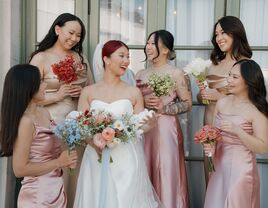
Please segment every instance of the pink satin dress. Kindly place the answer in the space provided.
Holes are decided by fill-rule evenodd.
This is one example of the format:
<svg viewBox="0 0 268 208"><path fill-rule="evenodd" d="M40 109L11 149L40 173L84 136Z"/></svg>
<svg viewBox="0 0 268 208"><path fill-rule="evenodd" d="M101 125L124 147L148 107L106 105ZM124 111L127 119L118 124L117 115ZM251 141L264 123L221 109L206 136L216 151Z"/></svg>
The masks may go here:
<svg viewBox="0 0 268 208"><path fill-rule="evenodd" d="M62 169L56 169L46 174L39 176L32 176L24 177L21 189L19 193L18 200L18 208L65 208L67 203L67 199L64 190L63 179L62 175L63 175ZM32 142L32 145L30 149L30 162L43 163L58 158L61 152L61 140L55 136L51 129L46 128L36 125L36 134Z"/></svg>
<svg viewBox="0 0 268 208"><path fill-rule="evenodd" d="M165 208L189 208L189 203L188 188L185 163L184 159L183 136L179 121L177 116L161 114L157 121L157 125L148 132L144 134L145 138L144 140L145 158L147 163L148 173L154 188L160 200L163 204ZM169 96L162 96L163 103L166 105L174 101L177 96L175 91ZM148 87L143 85L143 87L137 85L141 90L144 97L148 96L153 92Z"/></svg>
<svg viewBox="0 0 268 208"><path fill-rule="evenodd" d="M205 203L204 208L260 208L260 186L255 153L249 150L241 141L238 137L230 133L222 132L222 140L218 141L214 161L215 169L216 171L212 173L210 177L206 194ZM216 117L216 126L218 126L222 120L228 120L233 122L243 128L247 133L251 134L253 133L252 124L239 115L231 115L218 113Z"/></svg>

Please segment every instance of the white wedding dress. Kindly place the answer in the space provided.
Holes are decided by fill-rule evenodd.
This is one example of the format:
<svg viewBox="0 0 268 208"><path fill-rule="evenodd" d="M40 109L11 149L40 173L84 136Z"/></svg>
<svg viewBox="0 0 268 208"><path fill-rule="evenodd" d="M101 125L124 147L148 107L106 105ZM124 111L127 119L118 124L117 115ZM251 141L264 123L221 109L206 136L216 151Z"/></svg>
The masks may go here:
<svg viewBox="0 0 268 208"><path fill-rule="evenodd" d="M158 201L149 179L145 163L143 150L142 141L138 140L137 142L131 142L124 144L117 145L115 148L111 149L111 155L113 162L109 164L107 175L107 184L104 185L107 192L106 202L104 207L111 208L157 208L162 207ZM87 145L84 154L80 170L76 192L74 208L100 208L99 201L101 177L101 169L102 163L98 163L98 157L95 150L91 146ZM127 99L121 99L111 103L107 103L99 100L93 100L91 104L91 109L96 109L108 111L116 117L119 117L125 113L133 114L133 107L131 101Z"/></svg>

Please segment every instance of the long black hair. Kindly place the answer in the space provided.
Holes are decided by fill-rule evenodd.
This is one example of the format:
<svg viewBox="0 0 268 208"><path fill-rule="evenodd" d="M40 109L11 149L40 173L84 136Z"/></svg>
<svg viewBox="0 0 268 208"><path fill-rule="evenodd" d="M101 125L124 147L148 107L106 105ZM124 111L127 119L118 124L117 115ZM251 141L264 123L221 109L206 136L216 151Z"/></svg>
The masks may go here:
<svg viewBox="0 0 268 208"><path fill-rule="evenodd" d="M153 34L154 36L154 41L158 55L155 57L153 58L156 59L159 55L159 48L158 44L160 38L165 47L167 47L169 50L168 59L171 60L175 59L176 58L176 54L173 48L174 46L174 38L172 34L169 31L165 30L158 30L153 32L148 36L147 41L148 41ZM146 58L145 60L147 60L146 50L146 46L145 44L144 51Z"/></svg>
<svg viewBox="0 0 268 208"><path fill-rule="evenodd" d="M81 59L82 64L86 66L87 67L86 63L84 63L84 59L82 54L83 50L83 48L82 44L84 40L86 32L85 27L83 23L80 18L72 14L68 13L63 13L57 17L51 26L48 32L44 38L37 46L37 50L35 51L31 54L29 62L30 62L34 55L35 55L40 52L44 51L50 48L54 45L58 38L58 37L55 31L55 27L57 26L62 27L64 26L66 22L72 21L76 21L80 24L81 28L81 36L80 41L70 50L77 52Z"/></svg>
<svg viewBox="0 0 268 208"><path fill-rule="evenodd" d="M244 27L242 23L239 18L232 16L225 16L220 19L216 22L214 26L213 33L211 41L214 47L211 53L211 54L210 58L213 63L213 64L217 65L220 61L224 59L226 55L225 52L221 51L216 41L216 36L215 32L217 26L219 23L223 31L233 38L232 51L231 55L237 62L243 55L243 57L250 58L252 57L252 51L249 45Z"/></svg>
<svg viewBox="0 0 268 208"><path fill-rule="evenodd" d="M1 106L1 119L0 140L1 148L0 152L0 156L8 156L12 155L14 145L18 132L18 127L23 114L28 106L34 95L38 92L40 86L41 78L39 69L35 66L27 64L21 64L13 66L6 75L4 83Z"/></svg>
<svg viewBox="0 0 268 208"><path fill-rule="evenodd" d="M257 109L261 112L267 117L268 117L268 103L266 99L267 91L266 91L264 79L263 74L260 67L255 61L247 59L243 59L235 63L234 66L238 64L240 65L240 72L242 77L245 81L245 82L248 87L248 96L251 102L255 105Z"/></svg>

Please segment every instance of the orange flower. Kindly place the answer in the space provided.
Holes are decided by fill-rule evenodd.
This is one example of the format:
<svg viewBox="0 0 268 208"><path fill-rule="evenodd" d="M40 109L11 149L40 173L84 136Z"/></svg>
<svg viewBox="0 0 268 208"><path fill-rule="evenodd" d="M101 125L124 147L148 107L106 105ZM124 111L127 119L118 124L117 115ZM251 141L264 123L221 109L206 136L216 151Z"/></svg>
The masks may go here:
<svg viewBox="0 0 268 208"><path fill-rule="evenodd" d="M52 69L54 74L57 75L58 80L67 83L72 83L70 82L75 81L79 78L78 77L75 70L74 63L75 62L74 57L70 55L66 55L66 57L65 59L60 61L57 63L51 65Z"/></svg>
<svg viewBox="0 0 268 208"><path fill-rule="evenodd" d="M102 136L104 140L109 141L110 141L114 138L115 134L115 133L114 129L113 129L109 127L108 127L104 129L102 133Z"/></svg>
<svg viewBox="0 0 268 208"><path fill-rule="evenodd" d="M219 129L210 125L205 125L195 133L194 141L198 143L207 143L211 141L211 142L218 141L220 138L221 140L221 134Z"/></svg>

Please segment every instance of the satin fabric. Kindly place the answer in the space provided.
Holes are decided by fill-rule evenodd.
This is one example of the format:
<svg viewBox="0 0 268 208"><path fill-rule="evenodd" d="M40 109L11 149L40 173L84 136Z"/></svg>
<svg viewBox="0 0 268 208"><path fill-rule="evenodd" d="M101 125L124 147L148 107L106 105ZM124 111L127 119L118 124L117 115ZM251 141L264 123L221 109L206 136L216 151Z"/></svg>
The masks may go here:
<svg viewBox="0 0 268 208"><path fill-rule="evenodd" d="M141 141L133 142L131 141L124 144L120 144L111 149L111 155L113 162L109 164L106 181L107 179L106 189L107 195L105 207L110 208L159 208L160 206L155 198L152 186L149 179L144 159L142 143ZM74 208L85 208L87 207L94 208L99 208L99 198L101 182L101 170L102 164L98 162L98 156L93 148L88 145L84 153L79 175ZM104 110L111 113L115 117L119 117L123 114L127 113L131 114L133 113L133 109L131 101L126 99L122 99L111 103L106 103L99 100L93 100L91 104L91 109Z"/></svg>
<svg viewBox="0 0 268 208"><path fill-rule="evenodd" d="M78 99L67 96L62 100L52 104L44 106L49 110L49 111L53 119L56 123L59 123L63 121L68 113L77 109L77 103ZM58 80L56 76L53 72L51 68L50 70L45 76L43 81L47 83L46 96L48 98L58 91L60 87L63 83ZM86 70L84 70L77 74L79 79L78 80L74 82L72 82L72 84L76 84L82 86L80 87L85 87L87 80L87 75Z"/></svg>
<svg viewBox="0 0 268 208"><path fill-rule="evenodd" d="M145 137L144 142L145 157L147 165L149 176L156 192L164 206L167 208L189 208L189 197L185 163L184 159L183 136L179 121L177 115L168 115L160 114L156 126L144 134ZM164 106L172 103L177 96L175 91L172 91L169 96L161 96ZM139 81L137 85L141 90L144 97L145 98L153 93L146 84L139 85ZM146 83L148 78L144 77L139 77L141 83ZM174 66L166 65L166 67L177 70ZM154 70L160 72L162 70Z"/></svg>
<svg viewBox="0 0 268 208"><path fill-rule="evenodd" d="M207 208L258 208L260 207L260 189L259 178L255 154L246 147L237 136L226 132L222 132L222 139L217 143L217 147L214 162L216 172L213 172L210 177L206 194L205 203L204 207ZM222 120L229 120L243 128L247 133L251 134L253 133L252 124L239 115L231 115L218 113L216 117L216 126L218 126Z"/></svg>
<svg viewBox="0 0 268 208"><path fill-rule="evenodd" d="M19 193L18 200L18 208L65 208L67 203L66 195L64 191L63 179L62 174L62 169L56 169L46 174L39 176L28 177L24 177L21 189ZM36 134L31 145L29 158L30 162L37 163L43 163L58 158L60 154L61 150L61 143L60 139L55 136L53 132L49 129L35 125L36 129Z"/></svg>
<svg viewBox="0 0 268 208"><path fill-rule="evenodd" d="M227 79L230 69L231 71L232 65L236 62L230 62L232 63L225 64L224 67L220 67L219 65L212 65L207 69L206 76L206 81L208 85L209 88L213 89L217 89L220 93L227 94L228 92L228 84Z"/></svg>

